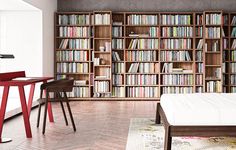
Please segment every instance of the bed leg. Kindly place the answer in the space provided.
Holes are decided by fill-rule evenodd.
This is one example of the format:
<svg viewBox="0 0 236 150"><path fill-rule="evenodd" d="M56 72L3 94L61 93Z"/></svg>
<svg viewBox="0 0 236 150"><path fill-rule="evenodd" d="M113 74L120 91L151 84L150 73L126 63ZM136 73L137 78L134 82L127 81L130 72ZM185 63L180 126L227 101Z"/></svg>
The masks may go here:
<svg viewBox="0 0 236 150"><path fill-rule="evenodd" d="M160 103L158 101L156 109L156 118L155 122L156 124L160 124L160 114L159 113Z"/></svg>
<svg viewBox="0 0 236 150"><path fill-rule="evenodd" d="M170 132L170 128L168 125L165 129L165 137L164 141L165 139L164 144L164 150L171 150L172 138Z"/></svg>

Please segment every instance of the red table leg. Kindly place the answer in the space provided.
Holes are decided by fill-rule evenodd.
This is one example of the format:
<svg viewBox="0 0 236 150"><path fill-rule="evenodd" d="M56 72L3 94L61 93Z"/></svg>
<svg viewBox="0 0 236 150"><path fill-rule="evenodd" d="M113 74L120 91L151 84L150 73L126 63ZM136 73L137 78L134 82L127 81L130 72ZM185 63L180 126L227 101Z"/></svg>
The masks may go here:
<svg viewBox="0 0 236 150"><path fill-rule="evenodd" d="M35 87L35 84L31 84L29 96L28 101L28 112L30 118L30 114L32 106L33 99Z"/></svg>
<svg viewBox="0 0 236 150"><path fill-rule="evenodd" d="M49 120L50 122L54 122L54 120L53 116L51 103L49 101L48 106L48 114ZM46 81L42 82L44 83L48 82ZM47 91L43 92L46 93L46 92Z"/></svg>
<svg viewBox="0 0 236 150"><path fill-rule="evenodd" d="M24 121L25 129L27 138L32 138L32 136L30 124L28 111L26 101L25 95L24 88L23 86L19 86L18 85L20 98L22 110Z"/></svg>
<svg viewBox="0 0 236 150"><path fill-rule="evenodd" d="M2 132L4 121L5 114L6 110L7 102L9 91L9 86L4 86L3 95L1 104L0 113L0 143L3 143L13 141L9 138L3 138L2 136Z"/></svg>

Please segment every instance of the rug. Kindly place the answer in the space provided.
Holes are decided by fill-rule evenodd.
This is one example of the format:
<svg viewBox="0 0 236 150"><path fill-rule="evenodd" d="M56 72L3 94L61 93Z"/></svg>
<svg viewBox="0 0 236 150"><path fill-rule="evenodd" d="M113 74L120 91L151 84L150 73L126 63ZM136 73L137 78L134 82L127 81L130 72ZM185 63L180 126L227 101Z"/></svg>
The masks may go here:
<svg viewBox="0 0 236 150"><path fill-rule="evenodd" d="M128 137L126 148L126 150L163 150L164 144L164 129L162 125L156 125L154 121L154 119L140 118L133 118L130 122L129 132ZM172 140L172 150L236 150L236 138L228 137L213 137L209 138L203 137L173 137Z"/></svg>

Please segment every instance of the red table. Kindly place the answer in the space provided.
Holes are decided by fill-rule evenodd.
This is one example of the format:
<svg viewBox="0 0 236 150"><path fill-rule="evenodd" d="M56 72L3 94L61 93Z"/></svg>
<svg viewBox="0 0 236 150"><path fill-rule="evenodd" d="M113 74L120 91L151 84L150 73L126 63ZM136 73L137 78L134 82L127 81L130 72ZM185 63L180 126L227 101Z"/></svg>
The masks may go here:
<svg viewBox="0 0 236 150"><path fill-rule="evenodd" d="M0 86L2 86L4 87L1 105L0 110L0 143L7 142L9 141L4 141L4 138L2 138L2 132L5 114L7 103L10 86L17 86L19 91L20 98L22 110L24 121L26 136L27 138L31 138L32 136L29 118L30 116L31 109L33 100L35 85L36 83L41 82L45 83L49 80L54 79L51 77L37 77L25 78L28 80L14 80L14 78L23 77L25 77L25 73L24 71L20 71L18 72L0 73ZM28 104L26 103L26 99L25 95L24 86L27 86L25 85L30 85L30 91L29 95ZM48 109L49 122L54 122L51 105L49 102Z"/></svg>

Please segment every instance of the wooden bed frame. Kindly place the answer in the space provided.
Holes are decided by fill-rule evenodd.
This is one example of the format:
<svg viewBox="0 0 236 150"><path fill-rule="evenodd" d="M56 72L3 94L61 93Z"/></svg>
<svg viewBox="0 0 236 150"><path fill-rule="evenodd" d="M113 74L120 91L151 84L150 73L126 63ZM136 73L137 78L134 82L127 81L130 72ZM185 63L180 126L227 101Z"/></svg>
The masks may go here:
<svg viewBox="0 0 236 150"><path fill-rule="evenodd" d="M165 113L162 108L159 102L157 103L156 118L156 124L160 124L160 117L162 120L164 125L165 131L164 146L164 150L171 150L172 137L177 136L175 137L186 136L190 136L209 137L220 137L218 136L227 137L236 137L236 126L191 126L193 125L189 126L183 125L185 126L177 125L170 125L166 117Z"/></svg>

